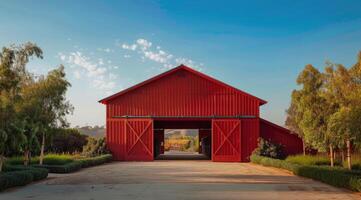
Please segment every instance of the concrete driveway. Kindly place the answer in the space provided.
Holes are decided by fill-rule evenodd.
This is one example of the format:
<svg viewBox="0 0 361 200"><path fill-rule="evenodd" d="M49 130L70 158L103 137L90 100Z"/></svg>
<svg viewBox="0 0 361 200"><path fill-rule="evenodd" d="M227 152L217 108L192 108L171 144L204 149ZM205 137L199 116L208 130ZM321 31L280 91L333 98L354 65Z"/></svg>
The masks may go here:
<svg viewBox="0 0 361 200"><path fill-rule="evenodd" d="M208 161L156 161L154 162L116 162L96 167L85 169L72 174L62 175L50 175L48 179L34 184L9 190L0 194L0 200L28 199L45 200L67 199L86 200L99 199L103 200L114 199L120 200L133 199L155 199L159 200L166 199L205 199L209 200L218 199L245 199L249 200L258 199L276 200L305 199L309 200L334 199L346 200L351 199L360 199L360 195L341 189L336 188L311 180L292 175L286 171L264 167L248 163L215 163Z"/></svg>

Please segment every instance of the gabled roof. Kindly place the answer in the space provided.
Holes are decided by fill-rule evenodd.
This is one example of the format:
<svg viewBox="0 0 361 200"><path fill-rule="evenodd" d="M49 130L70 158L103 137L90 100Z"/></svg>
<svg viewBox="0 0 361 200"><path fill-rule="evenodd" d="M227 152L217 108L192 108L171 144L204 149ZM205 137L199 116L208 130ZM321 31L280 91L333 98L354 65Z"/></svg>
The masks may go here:
<svg viewBox="0 0 361 200"><path fill-rule="evenodd" d="M260 101L260 105L266 104L268 102L245 92L238 89L220 81L205 74L197 71L193 69L182 64L182 65L179 66L160 74L144 81L126 89L107 97L99 101L101 103L106 104L110 101L124 94L143 86L147 84L162 78L166 76L176 72L180 70L185 70L196 75L201 77L216 84L221 85L221 86L231 88L243 94L244 95L254 98Z"/></svg>

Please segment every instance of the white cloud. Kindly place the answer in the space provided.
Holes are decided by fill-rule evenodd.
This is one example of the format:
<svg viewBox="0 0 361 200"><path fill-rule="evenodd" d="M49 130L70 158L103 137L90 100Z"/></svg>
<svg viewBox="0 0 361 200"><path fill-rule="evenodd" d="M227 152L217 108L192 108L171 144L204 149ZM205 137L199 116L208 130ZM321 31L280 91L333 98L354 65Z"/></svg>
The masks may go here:
<svg viewBox="0 0 361 200"><path fill-rule="evenodd" d="M105 64L102 58L101 58L96 62L92 60L79 51L71 52L67 54L61 53L58 54L60 59L64 62L70 65L71 68L75 68L73 74L76 79L82 78L82 74L84 74L92 84L94 88L107 91L111 91L115 86L115 82L116 76L112 76L110 72L108 71L106 67L100 67Z"/></svg>
<svg viewBox="0 0 361 200"><path fill-rule="evenodd" d="M137 49L137 45L135 44L132 45L122 44L121 48L122 47L124 49L135 51Z"/></svg>
<svg viewBox="0 0 361 200"><path fill-rule="evenodd" d="M152 48L152 42L142 38L135 40L135 43L131 44L125 44L125 43L121 45L121 48L126 49L124 50L136 51L137 53L140 57L142 62L145 62L146 59L162 64L162 68L159 70L162 70L169 69L177 65L183 64L196 69L200 71L202 71L203 67L203 63L198 63L190 59L185 58L181 57L176 57L172 55L172 54L165 51L159 46L158 46ZM128 58L131 56L127 54L123 56L125 57L123 58Z"/></svg>
<svg viewBox="0 0 361 200"><path fill-rule="evenodd" d="M144 39L138 39L136 42L140 48L144 51L151 47L152 45L152 43Z"/></svg>

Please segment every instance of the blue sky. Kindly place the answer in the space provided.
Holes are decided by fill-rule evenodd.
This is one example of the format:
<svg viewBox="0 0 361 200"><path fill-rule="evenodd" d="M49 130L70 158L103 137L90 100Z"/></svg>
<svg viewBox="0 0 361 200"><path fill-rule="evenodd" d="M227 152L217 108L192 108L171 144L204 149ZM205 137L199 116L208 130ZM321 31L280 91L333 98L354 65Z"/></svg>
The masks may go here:
<svg viewBox="0 0 361 200"><path fill-rule="evenodd" d="M295 79L304 66L310 63L321 69L328 60L349 66L355 62L357 53L361 48L361 1L251 1L139 1L0 1L0 46L29 41L37 43L44 50L44 59L31 61L29 69L36 74L43 74L60 64L64 64L72 86L67 96L75 108L74 114L68 118L72 125L103 125L105 120L105 107L97 102L99 99L146 79L181 63L187 64L199 70L236 87L268 101L262 108L261 116L283 126L285 118L285 110L289 104L291 91L296 88Z"/></svg>

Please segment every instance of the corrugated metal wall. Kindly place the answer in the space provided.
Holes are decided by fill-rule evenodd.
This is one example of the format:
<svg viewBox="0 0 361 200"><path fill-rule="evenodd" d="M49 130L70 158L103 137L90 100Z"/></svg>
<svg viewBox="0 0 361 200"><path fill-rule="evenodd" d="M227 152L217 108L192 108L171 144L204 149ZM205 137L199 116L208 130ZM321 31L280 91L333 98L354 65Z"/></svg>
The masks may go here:
<svg viewBox="0 0 361 200"><path fill-rule="evenodd" d="M259 107L260 103L259 99L253 97L242 93L233 88L220 85L212 82L185 70L179 70L174 73L169 75L131 91L107 103L107 117L130 115L133 116L215 116L259 116Z"/></svg>
<svg viewBox="0 0 361 200"><path fill-rule="evenodd" d="M106 136L107 146L112 153L113 155L113 159L121 161L125 160L125 120L121 119L108 119L106 123Z"/></svg>
<svg viewBox="0 0 361 200"><path fill-rule="evenodd" d="M274 143L282 144L284 146L284 150L286 155L298 154L303 152L303 147L302 140L296 135L292 134L289 130L272 123L261 118L260 123L260 133L262 138L272 141Z"/></svg>
<svg viewBox="0 0 361 200"><path fill-rule="evenodd" d="M241 148L242 158L242 162L249 162L252 152L257 148L258 144L258 139L260 134L259 127L259 119L242 119L241 122L241 128L242 126L241 133Z"/></svg>

